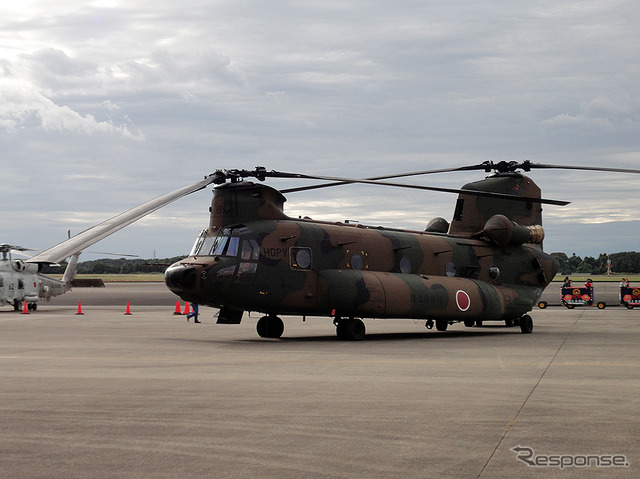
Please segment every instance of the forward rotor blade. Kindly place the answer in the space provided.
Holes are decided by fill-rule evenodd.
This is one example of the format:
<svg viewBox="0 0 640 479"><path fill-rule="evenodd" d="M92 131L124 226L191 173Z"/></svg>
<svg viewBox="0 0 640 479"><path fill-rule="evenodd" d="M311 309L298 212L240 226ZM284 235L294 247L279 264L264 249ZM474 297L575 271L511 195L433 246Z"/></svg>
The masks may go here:
<svg viewBox="0 0 640 479"><path fill-rule="evenodd" d="M130 224L178 199L204 188L216 180L216 175L211 175L200 181L165 194L133 208L92 227L65 241L29 259L29 263L58 263L79 252Z"/></svg>
<svg viewBox="0 0 640 479"><path fill-rule="evenodd" d="M293 173L284 173L278 172L276 176L284 178L310 179L337 182L371 184L376 185L425 190L461 194L467 194L475 196L497 198L519 201L525 201L562 206L566 206L570 202L555 200L518 196L506 194L464 189L456 189L397 183L379 181L364 179L355 179L332 177L309 175Z"/></svg>

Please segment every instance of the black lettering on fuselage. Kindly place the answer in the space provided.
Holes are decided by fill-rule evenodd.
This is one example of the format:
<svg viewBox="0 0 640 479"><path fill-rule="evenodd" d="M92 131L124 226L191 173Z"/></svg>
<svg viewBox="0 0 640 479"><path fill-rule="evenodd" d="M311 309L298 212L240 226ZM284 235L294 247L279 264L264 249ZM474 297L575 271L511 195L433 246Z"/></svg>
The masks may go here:
<svg viewBox="0 0 640 479"><path fill-rule="evenodd" d="M285 248L263 248L262 251L263 256L271 258L286 257L287 257L288 250Z"/></svg>

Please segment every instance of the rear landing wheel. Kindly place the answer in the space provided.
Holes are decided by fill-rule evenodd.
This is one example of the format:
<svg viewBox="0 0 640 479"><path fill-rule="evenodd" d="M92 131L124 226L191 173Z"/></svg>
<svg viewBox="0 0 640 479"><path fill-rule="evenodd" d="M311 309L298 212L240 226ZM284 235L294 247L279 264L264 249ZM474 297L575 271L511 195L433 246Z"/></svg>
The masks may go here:
<svg viewBox="0 0 640 479"><path fill-rule="evenodd" d="M350 341L360 341L365 337L366 329L363 321L357 318L342 318L337 321L336 330L338 339Z"/></svg>

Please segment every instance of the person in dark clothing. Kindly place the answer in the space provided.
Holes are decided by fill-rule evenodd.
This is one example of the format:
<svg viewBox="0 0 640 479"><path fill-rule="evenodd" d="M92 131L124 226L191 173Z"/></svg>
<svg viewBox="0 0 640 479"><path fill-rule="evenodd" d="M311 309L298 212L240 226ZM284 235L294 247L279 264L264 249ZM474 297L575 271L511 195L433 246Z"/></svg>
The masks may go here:
<svg viewBox="0 0 640 479"><path fill-rule="evenodd" d="M197 303L193 303L191 304L192 308L192 310L186 317L188 322L190 318L194 318L194 323L201 323L198 319L198 315L199 313L198 308L198 304Z"/></svg>

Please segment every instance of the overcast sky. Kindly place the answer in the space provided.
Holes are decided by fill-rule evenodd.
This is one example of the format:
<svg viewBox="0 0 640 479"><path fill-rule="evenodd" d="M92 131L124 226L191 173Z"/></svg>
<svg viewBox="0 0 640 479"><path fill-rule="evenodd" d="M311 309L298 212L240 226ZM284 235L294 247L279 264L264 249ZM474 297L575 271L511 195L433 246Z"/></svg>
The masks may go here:
<svg viewBox="0 0 640 479"><path fill-rule="evenodd" d="M218 168L252 168L258 165L277 170L354 177L475 164L491 160L640 168L640 10L633 0L507 2L503 1L267 1L38 1L25 0L0 6L0 145L2 153L2 242L43 250L90 226L149 199L198 180ZM602 252L640 250L640 176L554 171L531 172L546 197L573 201L569 207L545 207L546 250L595 256ZM290 194L284 211L329 220L355 219L367 224L421 229L435 215L451 219L456 195L361 185ZM181 200L94 246L92 250L162 257L187 254L198 232L207 226L210 188ZM410 181L455 188L482 177L483 173L443 173ZM273 187L292 186L282 180L271 180Z"/></svg>

